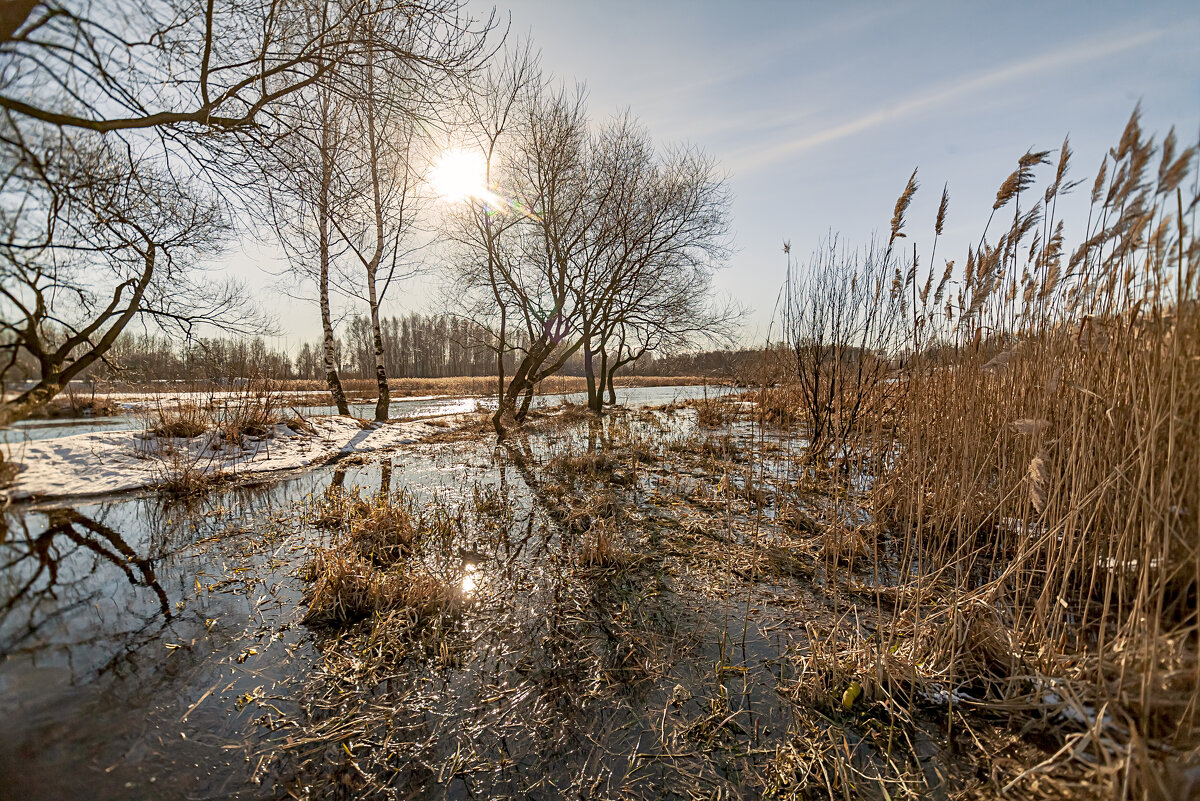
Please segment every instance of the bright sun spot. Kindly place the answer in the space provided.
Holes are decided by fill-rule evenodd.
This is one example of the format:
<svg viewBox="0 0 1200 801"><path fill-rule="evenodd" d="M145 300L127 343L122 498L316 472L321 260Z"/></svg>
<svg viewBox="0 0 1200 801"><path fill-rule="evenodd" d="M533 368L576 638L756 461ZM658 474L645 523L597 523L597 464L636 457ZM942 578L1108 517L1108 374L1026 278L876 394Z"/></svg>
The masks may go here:
<svg viewBox="0 0 1200 801"><path fill-rule="evenodd" d="M431 171L430 182L435 192L443 199L450 202L456 202L474 198L484 197L489 193L486 184L486 162L481 153L452 149L441 153Z"/></svg>

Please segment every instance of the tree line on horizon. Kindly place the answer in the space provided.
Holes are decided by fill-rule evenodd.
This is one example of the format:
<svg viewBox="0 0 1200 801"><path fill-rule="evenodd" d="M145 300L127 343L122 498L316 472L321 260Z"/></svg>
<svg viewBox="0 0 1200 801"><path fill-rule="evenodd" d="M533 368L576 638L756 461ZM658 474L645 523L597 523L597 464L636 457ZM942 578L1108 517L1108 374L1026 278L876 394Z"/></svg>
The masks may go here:
<svg viewBox="0 0 1200 801"><path fill-rule="evenodd" d="M126 332L115 341L105 360L82 372L75 381L143 383L158 381L215 381L231 379L324 380L323 342L319 339L301 343L299 347L272 347L266 337L254 335L198 338L182 342L162 334ZM381 318L386 370L390 378L494 377L497 373L494 352L488 345L489 330L459 316L415 313ZM629 365L623 373L648 376L699 376L754 384L767 374L772 382L778 379L780 359L787 354L786 346L752 347L651 354ZM375 370L372 329L368 318L360 314L347 320L335 336L335 358L340 375L350 379L372 379ZM38 367L27 359L11 370L10 383L35 381ZM582 353L566 361L560 372L572 376L586 375ZM519 363L516 351L506 354L506 371L511 373Z"/></svg>

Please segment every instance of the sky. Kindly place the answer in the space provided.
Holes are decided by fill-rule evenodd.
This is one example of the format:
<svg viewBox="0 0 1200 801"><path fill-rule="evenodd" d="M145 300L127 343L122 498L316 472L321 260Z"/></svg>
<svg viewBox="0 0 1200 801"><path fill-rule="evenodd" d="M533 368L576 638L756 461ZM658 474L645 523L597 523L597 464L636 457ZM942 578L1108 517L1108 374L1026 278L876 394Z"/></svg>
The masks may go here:
<svg viewBox="0 0 1200 801"><path fill-rule="evenodd" d="M788 240L798 266L831 232L850 245L860 245L889 226L895 200L915 167L921 184L907 224L913 238L927 245L943 184L951 194L949 219L939 252L947 258L964 258L968 243L977 240L998 187L1027 148L1057 149L1069 133L1075 178L1093 177L1106 148L1115 145L1134 106L1141 102L1144 129L1162 137L1173 124L1182 140L1195 142L1200 132L1200 2L922 2L904 3L760 2L507 0L496 8L511 23L510 36L531 38L545 70L568 84L586 84L594 119L629 109L663 145L688 142L716 158L732 192L733 255L717 276L717 290L748 307L743 342L779 336L771 321L787 266L782 244ZM436 274L411 279L395 296L387 313L434 309ZM280 304L283 340L313 339L318 329L315 305ZM271 265L269 248L245 243L235 262ZM493 4L470 1L468 9L485 14ZM247 275L256 286L266 279Z"/></svg>

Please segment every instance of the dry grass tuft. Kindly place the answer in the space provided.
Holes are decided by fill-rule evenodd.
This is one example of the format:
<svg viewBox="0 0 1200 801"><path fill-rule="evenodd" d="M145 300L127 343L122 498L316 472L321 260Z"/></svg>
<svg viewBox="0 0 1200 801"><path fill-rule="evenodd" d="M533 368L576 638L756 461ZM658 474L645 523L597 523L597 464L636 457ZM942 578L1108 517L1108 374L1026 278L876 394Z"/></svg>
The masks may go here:
<svg viewBox="0 0 1200 801"><path fill-rule="evenodd" d="M178 454L172 454L166 459L161 472L161 477L156 485L159 491L169 496L180 497L188 497L204 494L225 483L229 478L225 473L206 469L207 465L198 460L180 458Z"/></svg>
<svg viewBox="0 0 1200 801"><path fill-rule="evenodd" d="M617 532L612 517L592 521L584 533L580 554L580 561L585 566L603 569L628 567L633 561L632 555L619 545Z"/></svg>
<svg viewBox="0 0 1200 801"><path fill-rule="evenodd" d="M364 497L358 488L351 491L336 492L323 498L310 509L309 520L318 527L338 530L344 534L348 543L358 555L376 565L385 566L396 563L412 552L419 543L421 521L417 519L412 499L404 495L373 495Z"/></svg>
<svg viewBox="0 0 1200 801"><path fill-rule="evenodd" d="M458 591L425 574L405 569L382 571L373 562L354 551L332 548L318 552L305 568L303 577L310 582L304 597L308 607L303 619L308 624L339 626L354 623L370 617L405 611L420 621L453 611L462 602Z"/></svg>
<svg viewBox="0 0 1200 801"><path fill-rule="evenodd" d="M56 397L30 415L31 419L56 419L90 417L112 416L120 414L122 410L118 404L106 396L90 393L86 397L69 388L65 394Z"/></svg>
<svg viewBox="0 0 1200 801"><path fill-rule="evenodd" d="M208 415L196 404L182 404L171 406L164 406L160 404L152 411L147 427L148 431L155 436L169 438L193 438L207 431L212 426Z"/></svg>
<svg viewBox="0 0 1200 801"><path fill-rule="evenodd" d="M591 450L577 453L566 452L557 454L547 461L546 468L550 471L572 482L584 479L595 480L609 473L617 467L617 463L610 454L602 450Z"/></svg>
<svg viewBox="0 0 1200 801"><path fill-rule="evenodd" d="M316 526L337 530L334 546L319 551L301 572L307 582L305 622L327 625L346 625L372 616L403 612L418 622L454 611L462 602L461 591L429 575L413 555L423 542L441 536L453 536L459 532L445 530L456 521L439 508L418 516L413 499L403 494L363 497L358 489L335 492L313 505L308 518Z"/></svg>
<svg viewBox="0 0 1200 801"><path fill-rule="evenodd" d="M687 403L696 409L697 422L701 427L710 428L720 427L727 424L733 416L726 402L718 397L711 398L707 397L693 400Z"/></svg>
<svg viewBox="0 0 1200 801"><path fill-rule="evenodd" d="M0 449L0 490L11 484L21 469L19 463L14 462Z"/></svg>
<svg viewBox="0 0 1200 801"><path fill-rule="evenodd" d="M246 437L263 438L273 435L275 425L288 424L295 430L316 433L311 424L298 415L287 415L279 390L271 383L253 383L231 396L211 396L203 403L165 403L160 399L147 416L146 425L148 431L158 437L171 438L193 438L209 431L225 442L240 443Z"/></svg>

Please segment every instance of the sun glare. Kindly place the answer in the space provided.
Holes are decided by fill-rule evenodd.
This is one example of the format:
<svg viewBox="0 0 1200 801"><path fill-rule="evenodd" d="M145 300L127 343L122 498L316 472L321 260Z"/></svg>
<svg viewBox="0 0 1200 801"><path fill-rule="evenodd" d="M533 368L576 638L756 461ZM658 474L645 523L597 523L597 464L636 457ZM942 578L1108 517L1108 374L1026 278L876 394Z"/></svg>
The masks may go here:
<svg viewBox="0 0 1200 801"><path fill-rule="evenodd" d="M433 167L430 179L434 191L443 199L449 202L457 202L469 199L486 197L488 193L486 182L486 162L482 154L452 148L441 153Z"/></svg>

